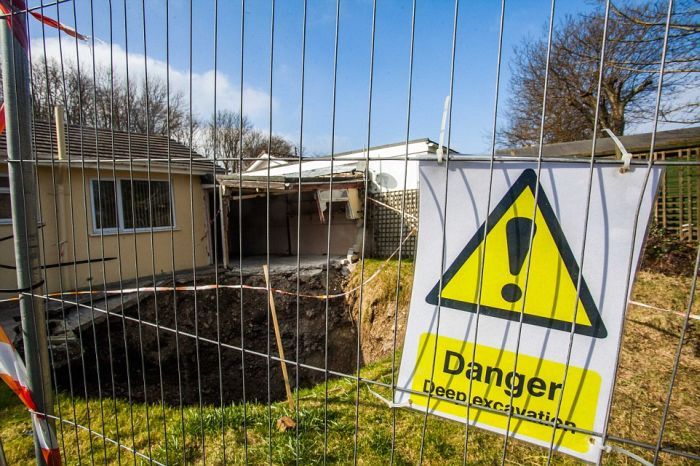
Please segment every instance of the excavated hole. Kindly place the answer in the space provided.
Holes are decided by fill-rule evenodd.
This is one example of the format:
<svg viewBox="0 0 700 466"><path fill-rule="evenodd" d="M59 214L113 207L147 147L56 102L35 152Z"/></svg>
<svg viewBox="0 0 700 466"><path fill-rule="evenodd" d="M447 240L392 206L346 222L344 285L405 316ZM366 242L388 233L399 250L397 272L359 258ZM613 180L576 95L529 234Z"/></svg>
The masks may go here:
<svg viewBox="0 0 700 466"><path fill-rule="evenodd" d="M244 379L246 400L266 400L280 400L286 396L280 363L264 355L278 356L273 324L268 312L268 299L265 291L244 289L241 308L241 290L221 289L203 291L178 293L162 292L144 299L138 305L125 310L126 315L141 319L142 323L113 317L82 331L83 356L73 358L70 366L74 396L95 396L107 396L130 397L135 401L159 402L162 398L168 404L193 404L201 402L215 404L242 401ZM325 368L326 325L328 329L328 370L351 374L356 370L356 327L344 298L329 299L326 318L326 300L300 297L298 307L298 342L297 337L297 296L274 294L286 359L293 362L298 356L300 364ZM300 272L300 294L321 295L326 291L326 271L321 268L307 268ZM306 387L324 381L324 371L297 367L289 363L288 370L292 386ZM272 287L295 292L297 284L296 270L277 271L273 268L271 275ZM339 293L348 270L336 263L330 267L330 293ZM238 271L219 272L219 284L238 284L240 279ZM262 271L244 275L245 285L265 287ZM57 381L60 389L71 391L67 366L57 371ZM197 274L197 284L215 283L214 274ZM242 359L240 350L225 346L241 347L241 330L247 352ZM159 330L148 324L157 322L163 327ZM178 336L165 328L180 330Z"/></svg>

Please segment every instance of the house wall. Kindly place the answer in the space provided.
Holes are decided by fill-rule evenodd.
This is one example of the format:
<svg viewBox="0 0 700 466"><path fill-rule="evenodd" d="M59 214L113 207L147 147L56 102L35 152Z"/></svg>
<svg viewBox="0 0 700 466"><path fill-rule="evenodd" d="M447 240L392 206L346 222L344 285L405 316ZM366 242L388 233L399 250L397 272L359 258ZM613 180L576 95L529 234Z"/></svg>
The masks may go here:
<svg viewBox="0 0 700 466"><path fill-rule="evenodd" d="M320 223L318 214L313 215L302 215L300 233L300 243L301 255L326 255L328 248L328 223ZM334 212L331 227L331 235L330 252L331 256L345 256L350 248L357 242L358 229L357 222L346 218L342 213ZM298 220L297 216L292 216L290 220L292 227L291 236L293 248L292 254L296 254L297 235L296 228Z"/></svg>
<svg viewBox="0 0 700 466"><path fill-rule="evenodd" d="M244 256L263 255L267 253L267 202L265 197L246 199L242 202L243 239L242 244ZM270 196L269 237L270 254L277 255L285 255L290 253L289 246L286 196ZM238 201L232 201L232 221L229 227L229 238L232 233L236 236L235 240L229 242L229 249L234 257L239 253L240 246L237 238L238 234Z"/></svg>
<svg viewBox="0 0 700 466"><path fill-rule="evenodd" d="M209 264L208 214L205 193L197 175L192 178L194 221L194 243L192 239L192 224L190 210L190 175L173 174L171 185L175 215L173 237L175 255L171 254L172 249L170 228L164 231L147 232L128 232L101 234L93 230L92 201L89 182L97 177L97 170L73 168L69 175L66 167L56 168L53 173L51 167L38 167L38 173L41 221L44 225L40 230L41 262L45 264L67 264L62 267L47 269L45 282L49 292L77 289L100 286L105 283L115 283L122 279L151 278L153 273L159 274L171 272L175 270L192 270L194 248L194 265L198 267ZM15 266L13 240L0 242L0 264ZM0 283L3 288L16 287L16 271L0 268ZM98 259L115 256L116 260L73 265L74 260ZM12 224L2 224L0 228L0 238L12 234ZM113 179L112 168L101 170L100 179ZM151 173L151 180L168 180L167 173ZM116 171L117 178L129 178L129 171ZM133 179L147 179L147 174L134 172ZM72 210L68 188L72 185ZM0 172L7 172L7 165L1 165ZM12 295L0 294L1 299Z"/></svg>
<svg viewBox="0 0 700 466"><path fill-rule="evenodd" d="M318 205L313 192L303 192L301 210L298 207L296 194L270 196L269 239L270 255L297 255L297 225L300 227L300 247L302 255L322 255L328 252L328 224L321 222L318 211ZM265 197L251 198L242 201L243 239L242 243L244 256L266 255L268 243L267 232L267 201ZM344 256L357 240L358 229L357 221L346 218L344 211L344 203L334 203L330 252L333 256ZM234 199L231 203L229 230L229 250L233 258L239 254L238 230L238 201ZM297 217L300 210L301 220Z"/></svg>

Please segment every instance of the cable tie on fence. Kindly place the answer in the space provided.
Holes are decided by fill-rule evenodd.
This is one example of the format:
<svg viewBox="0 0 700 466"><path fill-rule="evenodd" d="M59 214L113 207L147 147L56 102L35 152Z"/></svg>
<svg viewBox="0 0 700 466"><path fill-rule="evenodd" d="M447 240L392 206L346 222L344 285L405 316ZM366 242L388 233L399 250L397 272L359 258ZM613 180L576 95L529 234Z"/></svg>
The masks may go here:
<svg viewBox="0 0 700 466"><path fill-rule="evenodd" d="M392 409L397 408L402 408L411 407L411 402L394 403L394 402L389 400L378 393L371 389L369 385L365 381L365 385L368 391L375 397Z"/></svg>
<svg viewBox="0 0 700 466"><path fill-rule="evenodd" d="M444 102L439 141L437 152L437 161L440 165L444 161L443 146L448 114L450 106L451 95L447 95Z"/></svg>
<svg viewBox="0 0 700 466"><path fill-rule="evenodd" d="M651 463L640 456L630 451L615 445L600 445L596 444L603 452L608 453L618 453L628 457L636 461L645 466L655 466Z"/></svg>
<svg viewBox="0 0 700 466"><path fill-rule="evenodd" d="M609 134L609 135L619 150L621 154L620 160L624 163L620 169L620 173L624 173L630 170L630 163L633 155L629 153L624 146L617 136L608 128L605 128L602 130Z"/></svg>

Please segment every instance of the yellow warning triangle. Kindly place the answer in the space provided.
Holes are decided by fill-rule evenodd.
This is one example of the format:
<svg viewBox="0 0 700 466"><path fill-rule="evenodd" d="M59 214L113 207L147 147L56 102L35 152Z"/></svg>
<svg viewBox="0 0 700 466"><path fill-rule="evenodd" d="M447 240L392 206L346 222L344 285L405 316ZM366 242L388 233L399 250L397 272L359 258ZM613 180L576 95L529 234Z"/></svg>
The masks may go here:
<svg viewBox="0 0 700 466"><path fill-rule="evenodd" d="M574 320L576 333L605 339L607 332L583 277L577 294L579 267L544 191L538 183L536 173L529 168L523 172L445 273L426 298L427 302L465 311L517 321L521 320L525 323L571 332ZM483 261L483 276L479 272ZM539 185L539 194L535 194Z"/></svg>

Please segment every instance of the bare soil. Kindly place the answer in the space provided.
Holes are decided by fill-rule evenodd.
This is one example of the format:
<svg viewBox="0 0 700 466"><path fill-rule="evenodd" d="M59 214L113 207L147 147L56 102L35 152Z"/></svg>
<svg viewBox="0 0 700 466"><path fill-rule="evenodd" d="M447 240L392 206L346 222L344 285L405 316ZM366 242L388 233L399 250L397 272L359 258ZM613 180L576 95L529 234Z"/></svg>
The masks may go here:
<svg viewBox="0 0 700 466"><path fill-rule="evenodd" d="M247 400L278 400L286 397L280 363L266 355L278 356L272 320L268 311L267 293L263 290L220 289L194 292L162 292L141 301L139 305L125 310L125 314L134 320L111 318L96 327L96 337L91 328L83 332L83 360L73 360L70 381L68 369L57 374L59 385L80 395L87 391L90 396L98 396L98 386L104 395L159 402L192 404L240 401L245 396ZM300 297L298 305L295 296L275 294L275 301L286 359L311 366L349 374L356 371L356 334L354 324L342 298L326 299ZM324 295L327 271L318 268L300 271L301 294ZM295 364L288 364L292 388L298 382L301 388L324 381L325 371L301 367L297 375ZM276 273L272 270L272 288L295 291L297 283L296 272ZM341 292L343 279L342 268L330 266L330 292ZM218 284L240 284L238 271L218 274ZM243 275L245 285L265 287L264 278L261 273ZM197 274L197 284L216 283L216 277L212 274ZM177 284L190 285L191 281Z"/></svg>

